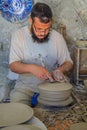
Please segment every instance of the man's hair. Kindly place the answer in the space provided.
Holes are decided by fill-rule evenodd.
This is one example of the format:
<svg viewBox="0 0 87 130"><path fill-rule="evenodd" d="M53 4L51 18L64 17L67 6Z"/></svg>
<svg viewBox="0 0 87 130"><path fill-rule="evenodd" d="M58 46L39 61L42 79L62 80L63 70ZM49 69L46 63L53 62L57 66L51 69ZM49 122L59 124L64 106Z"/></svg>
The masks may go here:
<svg viewBox="0 0 87 130"><path fill-rule="evenodd" d="M34 18L37 17L39 18L42 23L47 23L51 21L52 19L52 13L51 9L47 4L38 2L38 3L35 4L32 9L31 13L31 17L34 22Z"/></svg>

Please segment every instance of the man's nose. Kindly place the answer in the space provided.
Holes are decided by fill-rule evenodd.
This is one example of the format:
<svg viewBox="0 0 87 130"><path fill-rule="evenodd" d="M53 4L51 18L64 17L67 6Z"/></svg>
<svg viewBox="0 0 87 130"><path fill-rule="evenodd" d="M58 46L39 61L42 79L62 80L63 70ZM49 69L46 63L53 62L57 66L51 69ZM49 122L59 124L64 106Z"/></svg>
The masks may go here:
<svg viewBox="0 0 87 130"><path fill-rule="evenodd" d="M44 31L41 31L41 35L45 35L46 34L46 30L42 30Z"/></svg>

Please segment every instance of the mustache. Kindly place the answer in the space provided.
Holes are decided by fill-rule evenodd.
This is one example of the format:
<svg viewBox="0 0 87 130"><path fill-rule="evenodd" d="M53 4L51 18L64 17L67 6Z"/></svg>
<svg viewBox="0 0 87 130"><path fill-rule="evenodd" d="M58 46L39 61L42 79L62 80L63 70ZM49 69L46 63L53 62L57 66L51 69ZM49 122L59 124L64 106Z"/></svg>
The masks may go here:
<svg viewBox="0 0 87 130"><path fill-rule="evenodd" d="M31 28L31 33L33 41L39 43L48 42L50 33L47 34L44 38L40 39L36 36L32 27ZM42 37L44 36L42 35L38 35Z"/></svg>

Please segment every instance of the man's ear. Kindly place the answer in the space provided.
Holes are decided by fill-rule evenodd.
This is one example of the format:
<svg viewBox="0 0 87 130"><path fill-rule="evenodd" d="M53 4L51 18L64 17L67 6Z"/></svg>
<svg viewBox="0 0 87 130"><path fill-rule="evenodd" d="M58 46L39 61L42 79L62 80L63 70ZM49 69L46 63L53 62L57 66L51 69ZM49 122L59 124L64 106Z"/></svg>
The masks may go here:
<svg viewBox="0 0 87 130"><path fill-rule="evenodd" d="M31 16L29 19L29 23L32 24L32 21L33 23Z"/></svg>

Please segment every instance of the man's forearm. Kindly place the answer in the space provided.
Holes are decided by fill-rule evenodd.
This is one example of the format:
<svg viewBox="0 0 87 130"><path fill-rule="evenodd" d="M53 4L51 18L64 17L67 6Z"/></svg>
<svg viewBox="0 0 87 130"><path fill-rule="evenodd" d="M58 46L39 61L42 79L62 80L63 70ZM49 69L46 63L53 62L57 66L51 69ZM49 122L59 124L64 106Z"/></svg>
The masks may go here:
<svg viewBox="0 0 87 130"><path fill-rule="evenodd" d="M67 61L65 62L60 66L59 65L58 70L62 71L64 74L67 74L71 69L72 71L73 65L71 62Z"/></svg>
<svg viewBox="0 0 87 130"><path fill-rule="evenodd" d="M28 64L22 63L18 61L11 63L9 66L11 70L12 71L19 74L30 73L37 77L38 78L43 80L47 79L51 79L52 78L50 73L45 67L34 64Z"/></svg>
<svg viewBox="0 0 87 130"><path fill-rule="evenodd" d="M20 74L25 73L29 73L31 69L32 65L33 64L28 64L22 63L18 61L11 63L9 66L12 72L14 72Z"/></svg>

